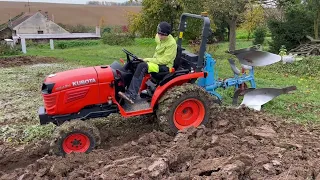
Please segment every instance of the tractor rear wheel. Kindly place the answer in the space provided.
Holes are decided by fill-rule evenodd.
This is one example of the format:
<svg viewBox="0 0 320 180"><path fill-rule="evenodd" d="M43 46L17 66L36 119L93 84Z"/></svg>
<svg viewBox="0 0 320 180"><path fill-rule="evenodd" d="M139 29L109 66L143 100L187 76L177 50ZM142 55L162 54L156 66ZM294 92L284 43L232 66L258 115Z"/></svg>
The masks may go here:
<svg viewBox="0 0 320 180"><path fill-rule="evenodd" d="M64 123L56 128L53 134L52 139L50 146L51 148L51 152L59 156L64 156L73 152L80 153L87 153L91 152L94 148L100 144L101 140L99 130L92 124L88 122L80 120L71 120L73 121L68 121Z"/></svg>
<svg viewBox="0 0 320 180"><path fill-rule="evenodd" d="M176 86L168 90L162 97L159 101L157 112L157 119L159 126L161 130L168 134L174 134L180 130L193 126L193 127L197 127L201 125L206 125L210 117L212 112L210 110L211 106L215 103L217 103L216 99L208 93L202 88L195 84L191 84L187 83L180 86Z"/></svg>

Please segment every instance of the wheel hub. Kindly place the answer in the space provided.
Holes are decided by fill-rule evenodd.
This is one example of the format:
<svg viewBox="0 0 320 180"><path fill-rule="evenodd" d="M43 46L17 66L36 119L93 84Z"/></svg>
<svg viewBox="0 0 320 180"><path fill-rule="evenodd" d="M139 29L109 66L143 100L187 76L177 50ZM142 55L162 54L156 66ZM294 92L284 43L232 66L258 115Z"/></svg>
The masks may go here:
<svg viewBox="0 0 320 180"><path fill-rule="evenodd" d="M193 126L199 126L203 120L205 115L205 110L204 106L201 101L200 101L196 99L189 99L180 103L177 107L174 113L174 122L176 126L178 129L182 129L186 127Z"/></svg>
<svg viewBox="0 0 320 180"><path fill-rule="evenodd" d="M72 140L72 146L75 146L82 145L81 140L76 139L75 138L73 142Z"/></svg>
<svg viewBox="0 0 320 180"><path fill-rule="evenodd" d="M188 107L184 109L183 108L182 114L183 118L188 119L190 119L192 116L193 112L192 108Z"/></svg>
<svg viewBox="0 0 320 180"><path fill-rule="evenodd" d="M80 133L73 133L66 137L64 141L63 142L62 146L65 152L69 154L69 153L76 152L85 152L89 149L90 145L90 141L88 137L84 134Z"/></svg>

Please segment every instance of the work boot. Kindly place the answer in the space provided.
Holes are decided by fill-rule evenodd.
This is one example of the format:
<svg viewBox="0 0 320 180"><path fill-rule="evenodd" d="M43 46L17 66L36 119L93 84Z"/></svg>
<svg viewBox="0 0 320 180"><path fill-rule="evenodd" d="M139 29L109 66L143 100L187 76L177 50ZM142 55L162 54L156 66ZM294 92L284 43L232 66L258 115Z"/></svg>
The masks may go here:
<svg viewBox="0 0 320 180"><path fill-rule="evenodd" d="M117 93L120 94L118 95L129 102L129 103L134 104L133 98L131 98L131 96L129 94L121 92Z"/></svg>

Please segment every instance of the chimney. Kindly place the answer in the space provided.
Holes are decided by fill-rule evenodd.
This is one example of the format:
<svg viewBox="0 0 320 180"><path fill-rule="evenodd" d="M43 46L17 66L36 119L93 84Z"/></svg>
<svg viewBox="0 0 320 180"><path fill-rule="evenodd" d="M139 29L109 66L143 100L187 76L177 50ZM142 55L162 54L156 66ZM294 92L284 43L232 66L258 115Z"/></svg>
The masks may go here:
<svg viewBox="0 0 320 180"><path fill-rule="evenodd" d="M8 26L11 27L12 27L12 23L11 14L9 12L9 19Z"/></svg>
<svg viewBox="0 0 320 180"><path fill-rule="evenodd" d="M48 12L46 10L45 15L46 19L50 20L49 19Z"/></svg>

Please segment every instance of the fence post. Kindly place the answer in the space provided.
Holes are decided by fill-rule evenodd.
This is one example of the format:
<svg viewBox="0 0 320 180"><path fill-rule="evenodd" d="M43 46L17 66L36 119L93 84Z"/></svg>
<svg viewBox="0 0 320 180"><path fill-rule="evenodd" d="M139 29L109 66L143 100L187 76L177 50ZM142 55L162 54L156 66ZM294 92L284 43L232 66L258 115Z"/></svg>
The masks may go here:
<svg viewBox="0 0 320 180"><path fill-rule="evenodd" d="M100 26L96 26L96 35L100 37L101 37L101 31Z"/></svg>
<svg viewBox="0 0 320 180"><path fill-rule="evenodd" d="M51 50L54 50L54 44L53 39L50 39L50 46Z"/></svg>
<svg viewBox="0 0 320 180"><path fill-rule="evenodd" d="M21 41L22 51L25 55L27 51L26 50L26 43L25 38L22 38Z"/></svg>

